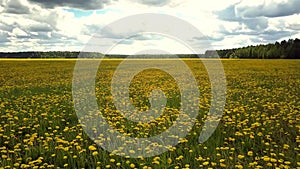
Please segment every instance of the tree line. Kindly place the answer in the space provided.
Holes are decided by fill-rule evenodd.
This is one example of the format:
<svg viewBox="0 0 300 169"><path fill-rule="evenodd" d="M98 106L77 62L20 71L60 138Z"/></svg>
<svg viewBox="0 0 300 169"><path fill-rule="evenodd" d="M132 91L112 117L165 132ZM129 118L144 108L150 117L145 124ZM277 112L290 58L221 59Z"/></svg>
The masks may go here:
<svg viewBox="0 0 300 169"><path fill-rule="evenodd" d="M263 44L255 46L252 45L250 46L240 48L217 50L208 50L203 54L189 54L167 55L135 55L130 57L135 58L172 58L176 57L183 58L195 58L199 57L204 58L218 58L216 57L225 58L238 58L261 59L300 59L300 39L296 38L297 39L289 39L288 41L284 40L280 42L276 42L273 44ZM87 58L97 58L101 57L110 58L125 58L129 55L115 55L113 54L104 56L103 54L94 52L84 52L62 51L57 51L39 52L33 51L31 52L0 52L0 58L78 58L82 57Z"/></svg>
<svg viewBox="0 0 300 169"><path fill-rule="evenodd" d="M263 44L255 46L249 46L240 48L230 49L221 50L217 50L218 55L222 58L243 58L264 59L300 59L300 39L296 38L297 39L289 39L288 41L284 40L280 42L276 42L273 44L267 44L263 45Z"/></svg>

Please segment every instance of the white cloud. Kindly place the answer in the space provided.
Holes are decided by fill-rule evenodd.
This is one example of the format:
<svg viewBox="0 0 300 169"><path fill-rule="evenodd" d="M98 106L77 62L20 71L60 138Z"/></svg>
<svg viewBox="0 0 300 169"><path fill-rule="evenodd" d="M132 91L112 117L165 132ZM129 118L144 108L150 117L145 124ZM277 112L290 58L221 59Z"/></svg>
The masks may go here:
<svg viewBox="0 0 300 169"><path fill-rule="evenodd" d="M143 34L127 39L121 41L111 48L105 53L114 54L120 54L124 53L125 50L127 54L140 54L149 53L154 54L159 51L159 52L164 51L164 53L171 54L183 54L194 53L194 51L186 46L186 44L182 43L182 42L167 36L153 34L145 33L147 34ZM132 45L128 49L128 44Z"/></svg>
<svg viewBox="0 0 300 169"><path fill-rule="evenodd" d="M0 3L0 10L2 14L0 16L0 51L44 50L81 50L91 37L106 25L121 18L135 14L146 13L161 13L175 16L188 22L194 26L207 36L207 39L200 37L194 39L199 48L203 47L202 43L211 43L213 48L226 48L242 46L260 42L265 43L283 39L299 37L300 26L299 21L298 6L294 6L300 1L296 0L280 0L276 1L272 0L258 1L234 0L226 1L212 0L208 1L204 0L192 0L188 1L180 0L166 0L162 1L152 0L125 0L121 1L109 0L105 1L91 0L75 3L75 1L60 1L22 0L5 0ZM132 52L131 48L145 49L153 47L155 44L166 49L175 49L179 53L185 53L186 51L183 47L169 40L152 40L141 39L133 41L129 40L120 45L118 50L122 52ZM130 34L134 34L134 32L125 32L121 35L108 31L99 36L105 37L111 41L116 42ZM98 9L98 11L93 11L85 15L78 17L75 8L80 8L82 13L86 9ZM91 4L99 4L96 6L91 6ZM21 11L15 11L18 7Z"/></svg>
<svg viewBox="0 0 300 169"><path fill-rule="evenodd" d="M26 33L26 32L19 28L15 28L12 30L12 34L10 35L18 37L24 37L29 35Z"/></svg>

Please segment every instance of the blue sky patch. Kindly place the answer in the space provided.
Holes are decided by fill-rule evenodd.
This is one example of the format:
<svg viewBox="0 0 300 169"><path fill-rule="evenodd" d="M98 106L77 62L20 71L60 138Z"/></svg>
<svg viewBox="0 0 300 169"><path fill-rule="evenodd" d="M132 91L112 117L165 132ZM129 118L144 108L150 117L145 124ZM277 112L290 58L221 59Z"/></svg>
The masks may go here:
<svg viewBox="0 0 300 169"><path fill-rule="evenodd" d="M63 10L70 12L71 12L75 15L74 16L78 18L88 16L92 14L94 12L91 10L82 10L71 8L67 8Z"/></svg>
<svg viewBox="0 0 300 169"><path fill-rule="evenodd" d="M96 12L96 14L106 14L106 13L111 11L112 12L120 12L120 11L113 9L109 9L93 10L83 10L72 8L66 8L63 10L73 13L76 18L85 17L93 14L93 12Z"/></svg>

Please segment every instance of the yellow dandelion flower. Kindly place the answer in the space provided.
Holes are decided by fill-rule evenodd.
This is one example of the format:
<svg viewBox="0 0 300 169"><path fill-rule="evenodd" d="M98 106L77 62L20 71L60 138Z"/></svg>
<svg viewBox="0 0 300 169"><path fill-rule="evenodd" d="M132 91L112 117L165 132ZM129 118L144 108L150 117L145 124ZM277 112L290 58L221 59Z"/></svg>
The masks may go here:
<svg viewBox="0 0 300 169"><path fill-rule="evenodd" d="M206 161L202 163L204 166L208 165L209 163L210 162Z"/></svg>
<svg viewBox="0 0 300 169"><path fill-rule="evenodd" d="M135 164L131 163L130 166L130 168L135 168Z"/></svg>
<svg viewBox="0 0 300 169"><path fill-rule="evenodd" d="M91 145L87 148L92 151L98 150L97 149L95 146Z"/></svg>
<svg viewBox="0 0 300 169"><path fill-rule="evenodd" d="M168 164L171 164L172 163L172 159L170 158L168 158L167 161Z"/></svg>
<svg viewBox="0 0 300 169"><path fill-rule="evenodd" d="M267 162L270 161L270 157L266 156L265 157L264 155L263 160Z"/></svg>
<svg viewBox="0 0 300 169"><path fill-rule="evenodd" d="M244 155L238 155L239 160L240 159L243 159L244 157Z"/></svg>
<svg viewBox="0 0 300 169"><path fill-rule="evenodd" d="M240 165L235 165L235 167L239 169L243 169L243 166L239 164Z"/></svg>

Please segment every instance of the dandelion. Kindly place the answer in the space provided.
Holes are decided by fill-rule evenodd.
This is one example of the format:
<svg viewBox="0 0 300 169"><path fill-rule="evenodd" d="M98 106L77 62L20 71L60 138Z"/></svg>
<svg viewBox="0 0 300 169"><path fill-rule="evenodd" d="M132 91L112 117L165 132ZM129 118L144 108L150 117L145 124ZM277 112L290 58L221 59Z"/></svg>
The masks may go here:
<svg viewBox="0 0 300 169"><path fill-rule="evenodd" d="M240 164L234 166L236 167L234 168L243 169L243 166Z"/></svg>
<svg viewBox="0 0 300 169"><path fill-rule="evenodd" d="M87 148L92 151L98 150L97 149L95 146L91 145Z"/></svg>
<svg viewBox="0 0 300 169"><path fill-rule="evenodd" d="M168 158L167 161L168 164L171 164L172 163L172 159L170 158Z"/></svg>
<svg viewBox="0 0 300 169"><path fill-rule="evenodd" d="M207 161L206 161L202 163L205 167L206 166L210 163Z"/></svg>
<svg viewBox="0 0 300 169"><path fill-rule="evenodd" d="M180 155L180 156L176 158L176 160L180 160L183 159L183 155Z"/></svg>
<svg viewBox="0 0 300 169"><path fill-rule="evenodd" d="M238 155L238 159L242 159L246 156L243 155Z"/></svg>
<svg viewBox="0 0 300 169"><path fill-rule="evenodd" d="M271 160L270 159L268 156L264 156L263 159L263 160L267 162Z"/></svg>
<svg viewBox="0 0 300 169"><path fill-rule="evenodd" d="M131 163L130 166L130 168L135 168L135 164Z"/></svg>
<svg viewBox="0 0 300 169"><path fill-rule="evenodd" d="M283 147L285 150L289 149L290 146L286 144L284 144Z"/></svg>

